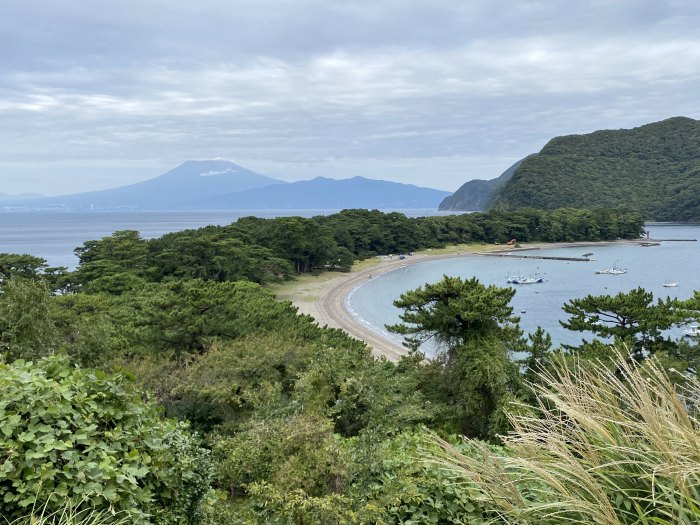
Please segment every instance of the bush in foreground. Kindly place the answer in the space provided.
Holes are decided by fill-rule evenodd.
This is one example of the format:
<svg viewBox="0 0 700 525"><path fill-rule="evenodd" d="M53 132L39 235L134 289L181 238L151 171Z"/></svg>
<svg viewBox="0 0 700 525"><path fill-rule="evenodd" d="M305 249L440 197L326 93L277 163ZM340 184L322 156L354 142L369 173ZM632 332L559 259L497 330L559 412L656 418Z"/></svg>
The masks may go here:
<svg viewBox="0 0 700 525"><path fill-rule="evenodd" d="M194 524L199 522L199 507L209 488L209 473L207 453L199 447L184 425L161 418L155 405L142 399L130 383L120 374L113 375L71 367L63 357L48 357L33 363L20 360L0 365L0 516L10 521L26 516L38 501L47 515L59 511L69 500L77 504L76 513L81 510L80 502L87 502L94 511L121 512L129 516L131 523Z"/></svg>

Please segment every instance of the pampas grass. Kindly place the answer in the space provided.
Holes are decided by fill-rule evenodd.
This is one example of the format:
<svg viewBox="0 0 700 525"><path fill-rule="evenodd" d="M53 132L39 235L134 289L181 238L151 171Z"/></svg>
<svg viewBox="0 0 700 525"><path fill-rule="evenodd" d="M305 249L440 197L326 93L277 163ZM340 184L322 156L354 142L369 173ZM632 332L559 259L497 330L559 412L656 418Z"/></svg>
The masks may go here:
<svg viewBox="0 0 700 525"><path fill-rule="evenodd" d="M54 512L49 512L45 508L41 509L36 508L28 515L10 522L6 520L0 522L9 525L134 525L134 522L122 513L112 513L104 511L99 511L89 508L83 508L79 509L68 502L62 509Z"/></svg>
<svg viewBox="0 0 700 525"><path fill-rule="evenodd" d="M547 371L539 372L539 381L531 386L538 398L538 405L533 409L518 407L509 417L514 430L503 438L507 454L501 454L475 442L480 453L468 457L446 442L434 437L444 452L433 459L451 471L463 483L477 489L481 502L490 512L494 523L525 524L672 525L700 523L700 426L695 411L695 402L700 399L700 383L693 378L684 378L684 386L680 391L652 358L641 367L618 355L614 366L600 362L583 364L558 361Z"/></svg>

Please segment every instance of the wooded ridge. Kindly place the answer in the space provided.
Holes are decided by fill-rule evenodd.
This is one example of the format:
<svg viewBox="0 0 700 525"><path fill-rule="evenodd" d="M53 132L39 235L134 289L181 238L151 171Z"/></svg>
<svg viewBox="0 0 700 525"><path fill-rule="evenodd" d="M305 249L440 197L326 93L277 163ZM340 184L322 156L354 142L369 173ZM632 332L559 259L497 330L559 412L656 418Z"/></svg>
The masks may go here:
<svg viewBox="0 0 700 525"><path fill-rule="evenodd" d="M646 220L689 222L700 221L700 121L682 117L676 117L630 129L596 131L590 134L562 136L551 139L539 153L526 157L511 174L509 169L500 177L491 181L473 181L467 183L441 205L445 209L477 209L484 201L491 208L512 210L528 207L551 209L563 207L579 208L627 206L641 212ZM481 188L486 183L492 183L487 189Z"/></svg>

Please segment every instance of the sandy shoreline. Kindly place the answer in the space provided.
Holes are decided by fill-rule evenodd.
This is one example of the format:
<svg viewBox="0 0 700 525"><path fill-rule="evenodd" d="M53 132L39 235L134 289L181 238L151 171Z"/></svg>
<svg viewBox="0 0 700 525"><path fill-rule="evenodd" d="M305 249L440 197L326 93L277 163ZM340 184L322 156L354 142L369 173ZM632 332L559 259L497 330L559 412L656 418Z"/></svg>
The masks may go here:
<svg viewBox="0 0 700 525"><path fill-rule="evenodd" d="M405 265L411 265L433 260L464 257L478 257L485 252L493 253L527 251L545 248L597 246L612 243L606 241L596 242L554 243L532 243L515 248L502 245L481 245L477 247L457 248L451 250L435 250L439 253L422 252L400 259L397 255L377 257L358 264L349 273L325 273L315 277L305 276L297 281L272 288L278 299L291 301L298 309L299 313L311 315L320 325L342 329L350 335L367 343L373 350L374 356L383 356L390 361L397 361L407 353L407 349L364 325L347 310L346 301L351 292L369 278L374 278ZM611 241L615 242L636 242L634 241Z"/></svg>

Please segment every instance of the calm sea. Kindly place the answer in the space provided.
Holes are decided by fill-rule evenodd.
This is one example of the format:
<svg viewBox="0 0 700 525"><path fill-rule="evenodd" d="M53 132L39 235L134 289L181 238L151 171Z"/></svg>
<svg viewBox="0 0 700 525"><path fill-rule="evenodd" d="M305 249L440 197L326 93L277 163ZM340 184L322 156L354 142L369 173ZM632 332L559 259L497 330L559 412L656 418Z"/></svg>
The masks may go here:
<svg viewBox="0 0 700 525"><path fill-rule="evenodd" d="M72 268L76 266L78 261L73 252L75 248L81 246L85 241L99 239L109 235L118 230L138 230L144 238L159 237L166 233L211 225L227 225L241 217L254 215L263 218L286 216L299 216L308 217L333 213L340 210L270 210L254 211L243 211L155 212L25 212L0 213L0 253L25 253L45 258L51 265ZM420 210L397 210L409 216L440 215L447 213L418 209Z"/></svg>
<svg viewBox="0 0 700 525"><path fill-rule="evenodd" d="M399 310L391 303L403 293L427 283L438 281L445 275L467 278L475 276L483 283L515 287L516 293L512 302L515 312L521 319L521 326L527 332L533 332L539 325L546 329L555 341L573 344L581 340L581 334L564 330L558 322L567 318L561 306L571 299L587 295L614 294L641 286L658 297L690 298L694 290L700 290L700 242L662 242L661 246L643 247L635 245L604 245L527 251L528 255L579 257L592 251L595 261L582 262L528 259L509 259L493 257L469 257L430 261L401 268L366 282L351 294L347 306L367 326L391 339L401 341L396 335L390 334L384 329L385 325L399 322ZM653 239L700 239L700 226L685 226L648 224ZM507 276L518 274L544 278L543 284L507 285ZM608 268L616 264L627 269L627 273L622 275L596 275L594 270ZM677 288L666 288L662 285L668 280L678 281ZM681 329L673 333L680 336Z"/></svg>

